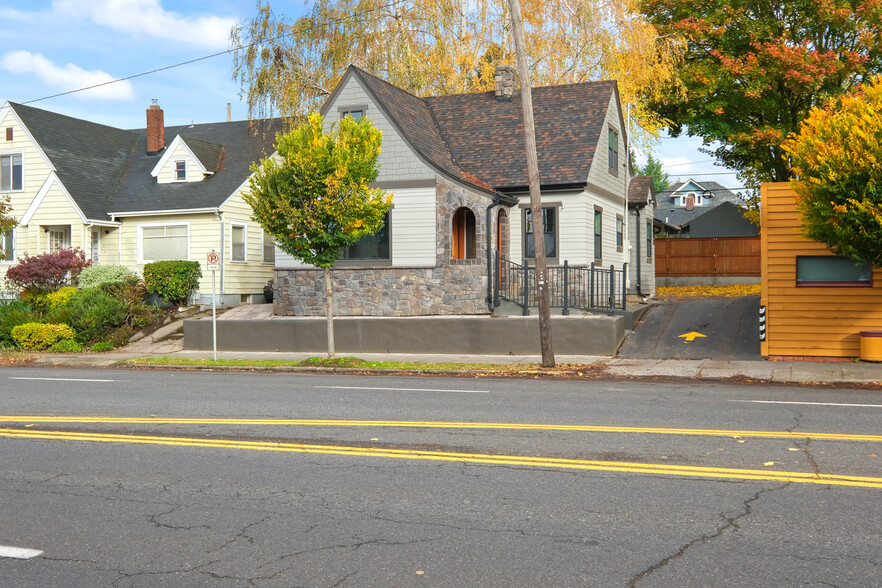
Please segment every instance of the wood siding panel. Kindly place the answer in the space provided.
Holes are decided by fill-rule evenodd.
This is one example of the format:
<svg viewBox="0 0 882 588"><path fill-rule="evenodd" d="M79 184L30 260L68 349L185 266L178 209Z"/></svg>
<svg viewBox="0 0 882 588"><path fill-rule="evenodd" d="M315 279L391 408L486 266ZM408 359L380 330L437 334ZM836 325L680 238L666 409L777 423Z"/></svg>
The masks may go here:
<svg viewBox="0 0 882 588"><path fill-rule="evenodd" d="M832 255L825 245L805 239L800 235L800 216L796 207L796 197L788 183L762 185L762 304L767 308L767 339L762 345L762 355L831 356L854 357L860 354L860 330L882 330L882 272L874 268L872 287L806 287L796 285L796 255Z"/></svg>
<svg viewBox="0 0 882 588"><path fill-rule="evenodd" d="M261 226L251 219L252 209L243 199L240 191L222 204L221 211L224 221L224 279L223 288L225 294L261 294L265 283L274 278L274 263L262 263L262 245L263 231ZM232 262L232 237L231 224L246 225L246 262ZM215 228L215 236L213 242L210 237L205 244L199 243L199 248L204 250L202 257L196 259L203 265L209 251L213 248L218 249L219 229ZM210 273L206 271L209 284L210 289ZM191 251L194 246L191 241Z"/></svg>

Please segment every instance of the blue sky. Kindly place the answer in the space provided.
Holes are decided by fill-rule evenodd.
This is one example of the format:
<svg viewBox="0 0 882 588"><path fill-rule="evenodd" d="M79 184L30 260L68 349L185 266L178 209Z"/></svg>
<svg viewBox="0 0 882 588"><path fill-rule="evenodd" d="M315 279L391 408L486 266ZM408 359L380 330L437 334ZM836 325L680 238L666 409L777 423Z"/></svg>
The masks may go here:
<svg viewBox="0 0 882 588"><path fill-rule="evenodd" d="M0 0L0 90L0 101L31 102L32 106L122 128L136 128L145 126L145 111L153 98L159 99L168 125L225 121L227 102L231 103L233 120L247 119L247 107L239 98L239 87L232 79L232 56L227 54L91 90L43 100L37 100L55 94L153 70L226 50L231 26L256 14L254 0L38 0L27 3ZM702 141L697 138L662 139L656 151L672 181L682 179L713 180L732 188L739 187L734 175L717 175L728 170L715 166L710 157L697 151ZM273 11L295 17L307 10L303 0L274 0Z"/></svg>

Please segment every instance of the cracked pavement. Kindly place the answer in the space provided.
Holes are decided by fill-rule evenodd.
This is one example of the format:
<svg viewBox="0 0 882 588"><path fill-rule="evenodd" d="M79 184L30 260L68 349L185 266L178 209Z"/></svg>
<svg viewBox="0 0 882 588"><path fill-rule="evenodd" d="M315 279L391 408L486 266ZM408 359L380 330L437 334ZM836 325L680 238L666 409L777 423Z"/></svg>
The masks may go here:
<svg viewBox="0 0 882 588"><path fill-rule="evenodd" d="M44 555L26 561L0 557L0 586L75 587L221 586L225 587L374 586L877 586L882 558L881 489L791 483L776 481L508 465L199 447L0 437L0 544L44 550ZM0 374L0 414L323 418L581 424L789 431L807 435L787 439L572 431L204 424L16 424L31 431L54 430L367 446L610 461L882 477L878 443L811 439L811 431L878 435L881 409L735 404L730 399L771 398L882 404L868 391L617 383L484 381L463 383L482 394L418 393L413 390L451 389L452 381L427 378L332 378L341 385L376 386L376 390L327 391L330 377L124 372L115 387L83 382L91 372L34 372L33 376L71 377L61 390L40 381L11 383Z"/></svg>

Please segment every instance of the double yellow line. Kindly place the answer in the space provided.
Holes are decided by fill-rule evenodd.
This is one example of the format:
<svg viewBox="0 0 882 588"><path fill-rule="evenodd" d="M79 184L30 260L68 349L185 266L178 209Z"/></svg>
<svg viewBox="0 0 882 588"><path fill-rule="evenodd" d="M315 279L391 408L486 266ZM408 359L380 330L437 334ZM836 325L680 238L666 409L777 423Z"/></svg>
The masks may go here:
<svg viewBox="0 0 882 588"><path fill-rule="evenodd" d="M118 424L193 424L291 426L352 427L478 429L563 431L582 432L627 433L747 438L800 439L871 442L882 442L882 435L805 432L704 429L576 425L515 423L373 420L319 419L260 419L238 418L177 418L155 417L84 417L62 416L0 416L0 422L15 423Z"/></svg>
<svg viewBox="0 0 882 588"><path fill-rule="evenodd" d="M578 470L586 470L676 476L786 482L840 486L882 488L882 478L820 474L805 472L721 468L659 464L498 455L362 447L233 440L137 435L129 435L19 429L0 429L0 437L89 442L104 442L228 449L388 458L544 468ZM169 420L117 420L87 422L169 422ZM174 422L205 422L209 419L181 419ZM375 424L372 420L362 422Z"/></svg>

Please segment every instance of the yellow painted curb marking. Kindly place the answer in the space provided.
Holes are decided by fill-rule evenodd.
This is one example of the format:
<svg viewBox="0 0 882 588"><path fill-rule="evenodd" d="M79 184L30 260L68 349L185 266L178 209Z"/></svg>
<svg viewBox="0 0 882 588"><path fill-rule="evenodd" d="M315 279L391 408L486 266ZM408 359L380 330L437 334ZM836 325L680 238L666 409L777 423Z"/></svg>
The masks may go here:
<svg viewBox="0 0 882 588"><path fill-rule="evenodd" d="M528 430L679 435L696 436L773 438L872 442L882 442L882 435L808 432L733 430L673 428L602 426L516 423L417 421L331 419L262 419L240 418L184 418L162 417L86 417L64 416L24 416L0 415L0 422L12 423L129 424L195 424L290 426L413 428L488 429L507 430Z"/></svg>
<svg viewBox="0 0 882 588"><path fill-rule="evenodd" d="M288 443L132 435L82 433L77 432L0 429L0 437L91 442L105 442L269 451L373 457L489 464L620 472L662 475L788 482L827 485L882 488L882 478L820 474L806 472L770 471L643 463L617 462L552 458L388 449L347 446L331 446Z"/></svg>

